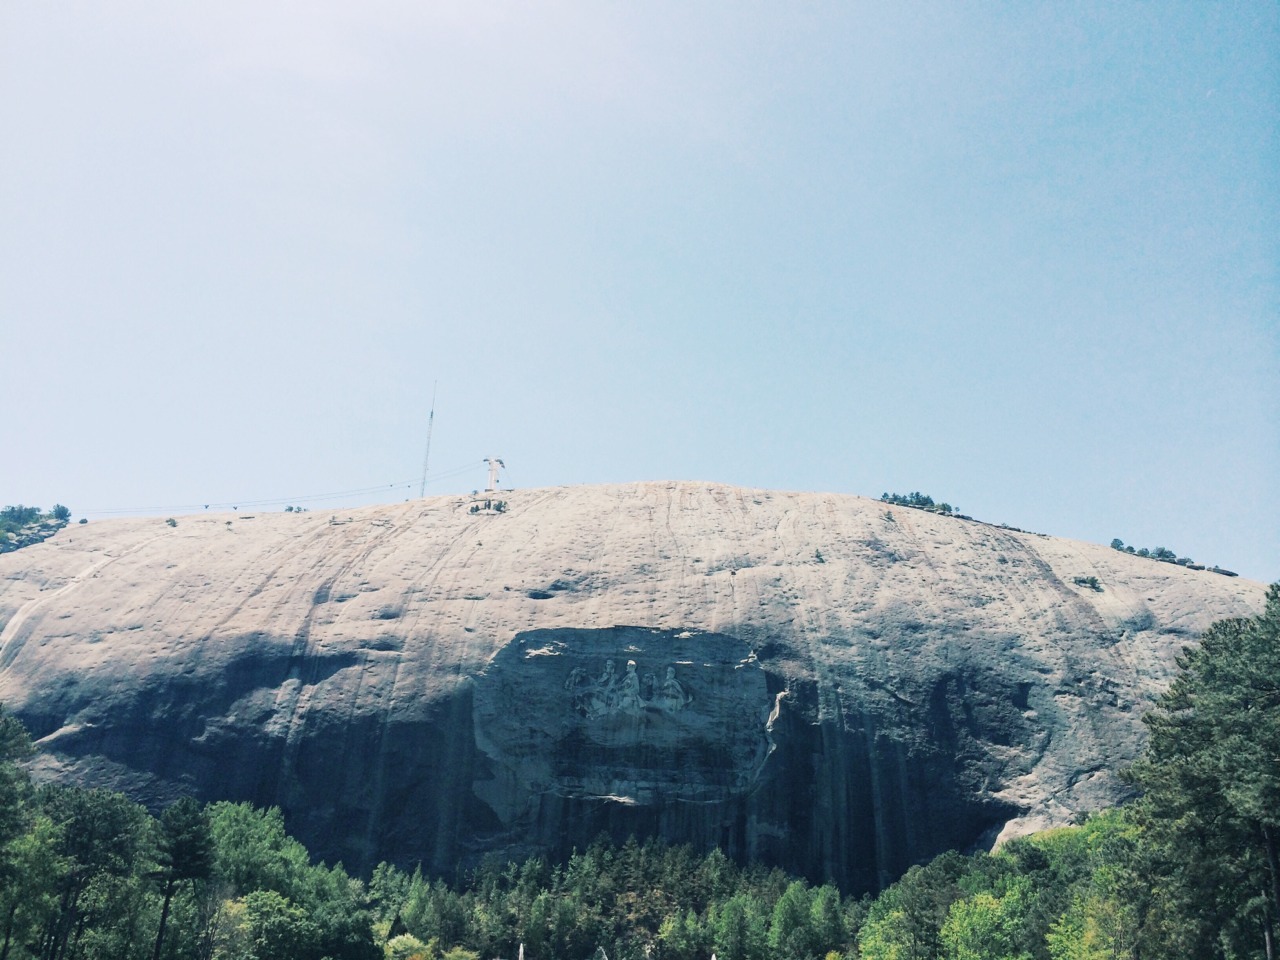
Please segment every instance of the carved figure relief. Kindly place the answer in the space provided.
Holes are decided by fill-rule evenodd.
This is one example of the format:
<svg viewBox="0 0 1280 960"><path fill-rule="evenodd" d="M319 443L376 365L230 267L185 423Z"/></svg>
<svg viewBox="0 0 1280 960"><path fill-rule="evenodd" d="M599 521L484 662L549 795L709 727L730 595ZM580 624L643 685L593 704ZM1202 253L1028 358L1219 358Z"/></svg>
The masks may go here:
<svg viewBox="0 0 1280 960"><path fill-rule="evenodd" d="M671 714L682 710L694 699L677 678L675 666L667 666L665 680L659 684L653 672L646 672L641 678L636 661L628 659L624 674L619 678L613 659L605 660L602 674L593 682L583 667L574 667L564 684L565 691L569 691L574 709L588 720L616 714L638 715L647 709L655 709Z"/></svg>
<svg viewBox="0 0 1280 960"><path fill-rule="evenodd" d="M613 659L611 659L606 661L603 673L585 692L575 695L575 702L579 704L581 711L589 718L601 717L615 712L617 705L617 681Z"/></svg>
<svg viewBox="0 0 1280 960"><path fill-rule="evenodd" d="M635 660L629 660L627 664L626 673L622 681L621 690L618 700L618 711L637 714L643 707L643 702L641 698L640 681L636 671L637 667Z"/></svg>
<svg viewBox="0 0 1280 960"><path fill-rule="evenodd" d="M668 666L666 673L666 678L662 686L658 706L668 712L676 712L683 709L691 699L675 675L675 667Z"/></svg>

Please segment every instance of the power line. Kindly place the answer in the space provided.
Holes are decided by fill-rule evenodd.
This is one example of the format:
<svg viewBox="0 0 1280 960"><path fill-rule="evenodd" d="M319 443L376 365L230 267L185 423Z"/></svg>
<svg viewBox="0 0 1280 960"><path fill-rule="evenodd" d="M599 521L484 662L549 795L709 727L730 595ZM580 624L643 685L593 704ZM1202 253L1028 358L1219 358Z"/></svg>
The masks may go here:
<svg viewBox="0 0 1280 960"><path fill-rule="evenodd" d="M228 500L218 502L164 505L122 508L85 509L81 513L99 515L145 514L170 511L175 512L217 508L259 507L280 504L304 503L378 493L401 488L411 490L420 478L330 492L297 496ZM484 461L471 461L466 464L432 475L431 483L441 482L475 470Z"/></svg>

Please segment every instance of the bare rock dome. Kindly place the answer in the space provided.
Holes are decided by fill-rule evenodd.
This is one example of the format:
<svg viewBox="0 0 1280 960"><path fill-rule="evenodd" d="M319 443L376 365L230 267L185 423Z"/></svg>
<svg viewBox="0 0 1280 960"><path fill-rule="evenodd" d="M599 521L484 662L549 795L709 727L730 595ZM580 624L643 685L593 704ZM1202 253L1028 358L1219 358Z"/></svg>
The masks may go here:
<svg viewBox="0 0 1280 960"><path fill-rule="evenodd" d="M1110 805L1125 794L1115 774L1143 745L1142 713L1173 676L1175 654L1214 620L1259 612L1265 585L1126 555L1115 550L842 495L774 492L701 483L663 482L518 491L477 497L442 497L350 511L120 520L67 528L43 543L0 557L0 697L39 741L38 776L116 788L155 806L184 793L281 806L290 829L318 856L364 870L384 859L450 876L487 853L563 855L600 834L659 836L770 863L855 891L877 889L914 864L951 847L971 848Z"/></svg>

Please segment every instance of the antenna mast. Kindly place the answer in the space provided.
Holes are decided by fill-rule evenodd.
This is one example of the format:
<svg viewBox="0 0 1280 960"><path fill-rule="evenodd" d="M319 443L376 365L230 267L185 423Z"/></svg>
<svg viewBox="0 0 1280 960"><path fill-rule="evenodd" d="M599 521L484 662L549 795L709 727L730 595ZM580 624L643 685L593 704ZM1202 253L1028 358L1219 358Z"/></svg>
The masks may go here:
<svg viewBox="0 0 1280 960"><path fill-rule="evenodd" d="M436 399L436 392L439 381L433 382L433 391L432 402L429 417L425 451L422 472L422 476L419 495L420 500L425 494L425 486L428 472L429 458L434 419L434 406Z"/></svg>

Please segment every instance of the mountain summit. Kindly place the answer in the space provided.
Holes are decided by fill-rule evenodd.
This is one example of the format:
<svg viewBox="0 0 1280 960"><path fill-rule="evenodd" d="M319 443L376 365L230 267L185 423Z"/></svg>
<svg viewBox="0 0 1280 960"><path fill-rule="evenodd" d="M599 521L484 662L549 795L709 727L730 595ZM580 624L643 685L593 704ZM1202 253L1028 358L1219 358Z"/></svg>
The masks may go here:
<svg viewBox="0 0 1280 960"><path fill-rule="evenodd" d="M694 482L654 482L449 496L347 511L118 520L68 528L46 541L0 557L0 697L38 739L37 776L116 788L153 805L187 794L281 806L293 832L316 854L364 870L384 859L448 875L488 853L562 855L604 832L712 845L857 891L877 889L926 857L1065 822L1124 796L1115 772L1142 748L1141 714L1174 675L1176 653L1214 620L1261 611L1265 586L1076 542L846 495L773 492Z"/></svg>

